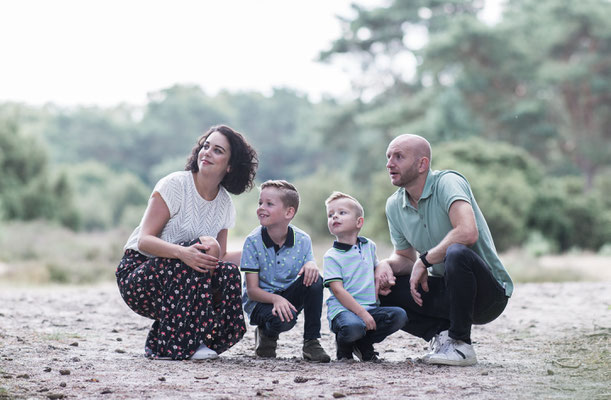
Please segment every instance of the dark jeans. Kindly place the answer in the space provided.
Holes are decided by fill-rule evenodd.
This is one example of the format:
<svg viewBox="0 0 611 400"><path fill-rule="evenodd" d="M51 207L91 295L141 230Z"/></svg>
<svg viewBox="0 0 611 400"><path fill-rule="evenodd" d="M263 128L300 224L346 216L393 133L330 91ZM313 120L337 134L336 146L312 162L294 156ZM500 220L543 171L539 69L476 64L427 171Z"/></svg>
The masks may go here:
<svg viewBox="0 0 611 400"><path fill-rule="evenodd" d="M263 335L272 338L278 338L279 333L287 331L293 328L297 321L298 314L303 310L305 319L304 324L304 340L307 340L320 338L323 291L322 277L319 275L317 280L313 284L308 287L303 284L303 275L284 291L276 294L280 295L288 300L297 310L297 312L292 311L293 319L289 321L281 321L279 317L272 314L273 304L267 303L258 303L250 314L250 325L257 325Z"/></svg>
<svg viewBox="0 0 611 400"><path fill-rule="evenodd" d="M405 311L399 307L376 307L368 311L376 321L376 329L367 331L364 321L354 313L348 310L342 312L335 316L331 325L331 330L336 333L338 342L347 344L356 342L363 339L369 342L369 344L378 343L382 341L388 336L402 328L407 323L407 316Z"/></svg>
<svg viewBox="0 0 611 400"><path fill-rule="evenodd" d="M390 294L386 296L380 296L381 306L399 306L405 310L409 319L403 330L428 341L439 332L448 329L451 338L471 343L470 335L472 324L486 324L497 318L505 309L508 299L503 288L494 277L484 260L472 250L464 245L454 244L447 249L445 260L445 277L428 277L429 292L425 292L420 288L424 305L418 306L410 295L409 276L398 276Z"/></svg>

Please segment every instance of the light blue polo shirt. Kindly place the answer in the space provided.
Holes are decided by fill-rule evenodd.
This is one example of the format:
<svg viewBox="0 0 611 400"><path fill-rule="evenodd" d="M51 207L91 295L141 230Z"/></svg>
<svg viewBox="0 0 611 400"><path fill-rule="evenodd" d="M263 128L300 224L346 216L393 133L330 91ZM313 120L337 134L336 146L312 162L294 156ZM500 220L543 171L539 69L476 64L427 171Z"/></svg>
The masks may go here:
<svg viewBox="0 0 611 400"><path fill-rule="evenodd" d="M378 263L376 252L376 246L374 242L363 237L358 237L355 245L346 244L335 241L332 248L325 253L323 263L324 286L329 288L330 282L341 281L347 292L366 310L376 306L377 302L375 291L375 285L374 270ZM334 295L332 291L327 301L327 313L329 324L340 313L347 310Z"/></svg>
<svg viewBox="0 0 611 400"><path fill-rule="evenodd" d="M388 198L386 205L386 213L392 242L396 250L402 250L414 247L420 254L438 245L453 227L449 217L449 208L454 201L463 200L472 205L479 234L477 242L471 247L489 266L493 275L505 290L506 296L511 296L513 289L513 283L497 254L491 233L483 215L479 208L466 178L457 172L449 170L437 171L429 170L423 191L418 203L418 208L414 208L411 204L404 188L400 188ZM445 266L443 262L429 267L429 273L433 276L443 276L445 272Z"/></svg>
<svg viewBox="0 0 611 400"><path fill-rule="evenodd" d="M254 229L245 240L243 248L240 266L242 273L259 273L259 287L270 293L277 293L285 290L298 279L298 273L306 262L314 261L311 240L308 234L296 227L289 225L286 240L282 247L275 244L269 235L266 228L261 226ZM243 286L243 309L249 316L258 302L248 299L246 279Z"/></svg>

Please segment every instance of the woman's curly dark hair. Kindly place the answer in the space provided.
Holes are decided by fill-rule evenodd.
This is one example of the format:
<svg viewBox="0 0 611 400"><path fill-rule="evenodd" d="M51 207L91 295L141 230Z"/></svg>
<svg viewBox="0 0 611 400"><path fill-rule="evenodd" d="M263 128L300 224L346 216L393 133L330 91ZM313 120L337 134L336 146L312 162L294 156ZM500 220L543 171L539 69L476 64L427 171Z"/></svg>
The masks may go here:
<svg viewBox="0 0 611 400"><path fill-rule="evenodd" d="M218 132L224 135L230 143L230 172L226 174L221 183L226 190L234 195L238 195L252 188L258 165L258 157L255 149L251 147L242 135L226 125L213 126L202 136L198 140L191 153L185 166L186 171L199 172L198 161L198 155L208 137L214 132Z"/></svg>

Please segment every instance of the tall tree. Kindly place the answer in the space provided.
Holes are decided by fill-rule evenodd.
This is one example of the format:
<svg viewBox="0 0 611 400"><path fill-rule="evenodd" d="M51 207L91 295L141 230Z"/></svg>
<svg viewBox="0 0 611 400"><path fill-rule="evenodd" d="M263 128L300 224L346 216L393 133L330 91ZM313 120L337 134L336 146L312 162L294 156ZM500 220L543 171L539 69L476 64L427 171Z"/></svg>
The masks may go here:
<svg viewBox="0 0 611 400"><path fill-rule="evenodd" d="M511 0L505 3L506 10L500 23L489 27L478 16L484 5L483 1L394 0L388 6L370 9L354 6L356 18L342 20L343 32L329 51L321 53L321 59L330 60L337 55L345 54L356 58L366 79L356 82L361 92L375 95L368 108L380 123L378 132L413 130L434 140L445 140L475 134L493 139L500 139L526 148L543 161L549 161L550 149L555 149L573 162L586 177L589 187L600 166L611 165L611 132L608 128L611 116L611 28L603 16L611 14L611 2L596 0L587 0L578 3L553 0Z"/></svg>

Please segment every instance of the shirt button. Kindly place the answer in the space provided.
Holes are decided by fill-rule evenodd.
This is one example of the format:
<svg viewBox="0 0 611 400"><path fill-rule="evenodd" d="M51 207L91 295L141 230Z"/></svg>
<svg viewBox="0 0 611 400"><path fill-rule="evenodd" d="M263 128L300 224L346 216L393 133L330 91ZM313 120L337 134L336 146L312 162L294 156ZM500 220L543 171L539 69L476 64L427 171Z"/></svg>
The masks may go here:
<svg viewBox="0 0 611 400"><path fill-rule="evenodd" d="M425 229L427 226L425 223L424 225Z"/></svg>

